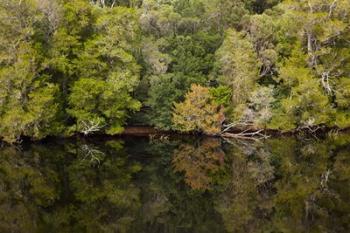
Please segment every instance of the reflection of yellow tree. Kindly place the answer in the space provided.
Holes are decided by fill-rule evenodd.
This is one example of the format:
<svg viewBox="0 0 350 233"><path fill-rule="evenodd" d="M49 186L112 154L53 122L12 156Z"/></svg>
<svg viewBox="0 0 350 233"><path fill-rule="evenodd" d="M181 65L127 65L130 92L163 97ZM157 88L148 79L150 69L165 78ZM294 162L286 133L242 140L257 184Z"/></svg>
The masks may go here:
<svg viewBox="0 0 350 233"><path fill-rule="evenodd" d="M224 153L221 149L221 144L219 139L211 138L205 138L197 147L193 145L189 144L185 144L181 145L177 150L175 150L172 163L176 172L184 172L185 176L185 181L191 188L201 190L209 189L212 182L212 178L211 175L218 171L223 165L224 161Z"/></svg>

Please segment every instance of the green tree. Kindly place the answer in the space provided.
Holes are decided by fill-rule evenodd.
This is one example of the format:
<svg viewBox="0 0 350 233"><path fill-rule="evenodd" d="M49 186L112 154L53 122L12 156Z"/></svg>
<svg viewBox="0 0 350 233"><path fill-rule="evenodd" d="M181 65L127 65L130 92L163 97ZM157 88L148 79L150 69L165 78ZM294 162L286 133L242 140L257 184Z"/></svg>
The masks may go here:
<svg viewBox="0 0 350 233"><path fill-rule="evenodd" d="M329 99L325 94L318 80L308 68L307 61L307 56L301 52L299 47L296 47L291 56L280 69L279 79L282 81L283 85L287 90L287 96L281 99L280 105L277 109L270 125L269 126L273 128L290 130L299 127L310 127L323 124L326 125L332 121L334 111L330 104Z"/></svg>
<svg viewBox="0 0 350 233"><path fill-rule="evenodd" d="M166 56L167 66L162 73L151 71L147 77L149 81L148 98L145 103L150 107L149 122L158 128L167 129L171 129L172 125L172 112L173 102L177 102L182 100L184 95L189 89L191 84L194 83L204 85L208 84L209 75L213 69L215 51L218 46L220 39L217 35L213 35L204 32L200 32L191 36L185 36L181 35L168 38L163 46L163 52Z"/></svg>
<svg viewBox="0 0 350 233"><path fill-rule="evenodd" d="M141 103L132 97L132 93L139 82L139 68L133 54L134 46L138 46L138 29L137 16L135 11L131 9L120 7L109 9L101 9L100 15L97 19L96 29L98 33L95 37L85 43L85 50L79 55L78 62L78 73L80 78L73 84L69 98L69 114L76 119L76 123L77 131L87 134L92 132L104 130L107 134L113 134L120 133L123 129L123 125L128 116L128 112L139 110Z"/></svg>
<svg viewBox="0 0 350 233"><path fill-rule="evenodd" d="M236 107L241 104L244 104L248 99L251 93L256 88L256 83L259 77L258 71L259 69L259 63L251 41L242 33L238 32L233 29L229 29L226 33L225 39L222 45L217 52L217 61L219 68L219 80L225 85L230 86L232 93L232 107Z"/></svg>
<svg viewBox="0 0 350 233"><path fill-rule="evenodd" d="M5 141L12 142L17 140L22 136L28 136L34 138L39 139L51 134L56 134L61 130L61 126L57 122L56 116L58 109L58 105L57 98L58 88L52 81L51 77L43 72L45 68L43 61L43 51L44 43L42 35L46 33L45 29L40 26L46 19L37 1L25 1L21 2L13 1L0 1L0 39L1 43L0 62L0 135Z"/></svg>

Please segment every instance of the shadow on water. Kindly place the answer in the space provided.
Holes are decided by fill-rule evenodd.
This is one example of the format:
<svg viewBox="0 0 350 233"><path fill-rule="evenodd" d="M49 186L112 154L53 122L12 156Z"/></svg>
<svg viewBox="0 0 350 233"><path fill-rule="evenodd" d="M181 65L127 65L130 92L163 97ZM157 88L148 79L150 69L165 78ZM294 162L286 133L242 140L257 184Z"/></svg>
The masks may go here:
<svg viewBox="0 0 350 233"><path fill-rule="evenodd" d="M299 139L291 137L273 138L262 142L242 141L232 141L228 142L213 138L156 139L132 138L103 140L93 139L50 140L40 143L24 144L21 148L8 146L0 148L0 232L30 233L35 232L62 232L169 233L263 232L350 232L350 134L339 135L322 139Z"/></svg>

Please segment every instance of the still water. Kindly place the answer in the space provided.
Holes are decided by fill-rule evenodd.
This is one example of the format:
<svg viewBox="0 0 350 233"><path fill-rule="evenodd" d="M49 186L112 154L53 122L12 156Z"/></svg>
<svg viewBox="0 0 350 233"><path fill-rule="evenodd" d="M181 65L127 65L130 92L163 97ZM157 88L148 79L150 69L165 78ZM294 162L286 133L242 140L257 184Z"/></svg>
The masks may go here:
<svg viewBox="0 0 350 233"><path fill-rule="evenodd" d="M1 146L0 151L0 233L30 233L34 232L47 233L113 232L119 233L199 233L244 232L350 232L350 135L339 135L321 139L288 137L274 138L259 142L251 141L225 141L213 138L155 138L91 139L49 140L38 143L27 143L19 147Z"/></svg>

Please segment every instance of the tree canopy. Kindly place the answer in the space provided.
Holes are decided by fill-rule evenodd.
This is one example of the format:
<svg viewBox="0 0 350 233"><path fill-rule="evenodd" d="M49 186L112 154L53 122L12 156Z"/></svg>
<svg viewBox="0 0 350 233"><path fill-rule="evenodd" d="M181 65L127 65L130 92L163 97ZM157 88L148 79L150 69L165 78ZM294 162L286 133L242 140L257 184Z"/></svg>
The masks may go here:
<svg viewBox="0 0 350 233"><path fill-rule="evenodd" d="M199 120L217 114L218 108L225 116L214 123L219 131L222 123L246 122L258 128L268 128L286 131L309 127L323 126L343 128L350 127L350 1L343 0L163 0L0 0L0 137L7 142L17 142L23 135L37 140L52 135L90 134L94 133L119 134L127 124L142 124L165 130L184 130L182 126L193 124L182 117L181 124L178 117L199 107L191 99L195 93L203 97L208 109L197 112ZM199 126L208 122L197 122L195 127L186 127L185 131L192 130L207 132ZM197 92L201 86L205 91Z"/></svg>

